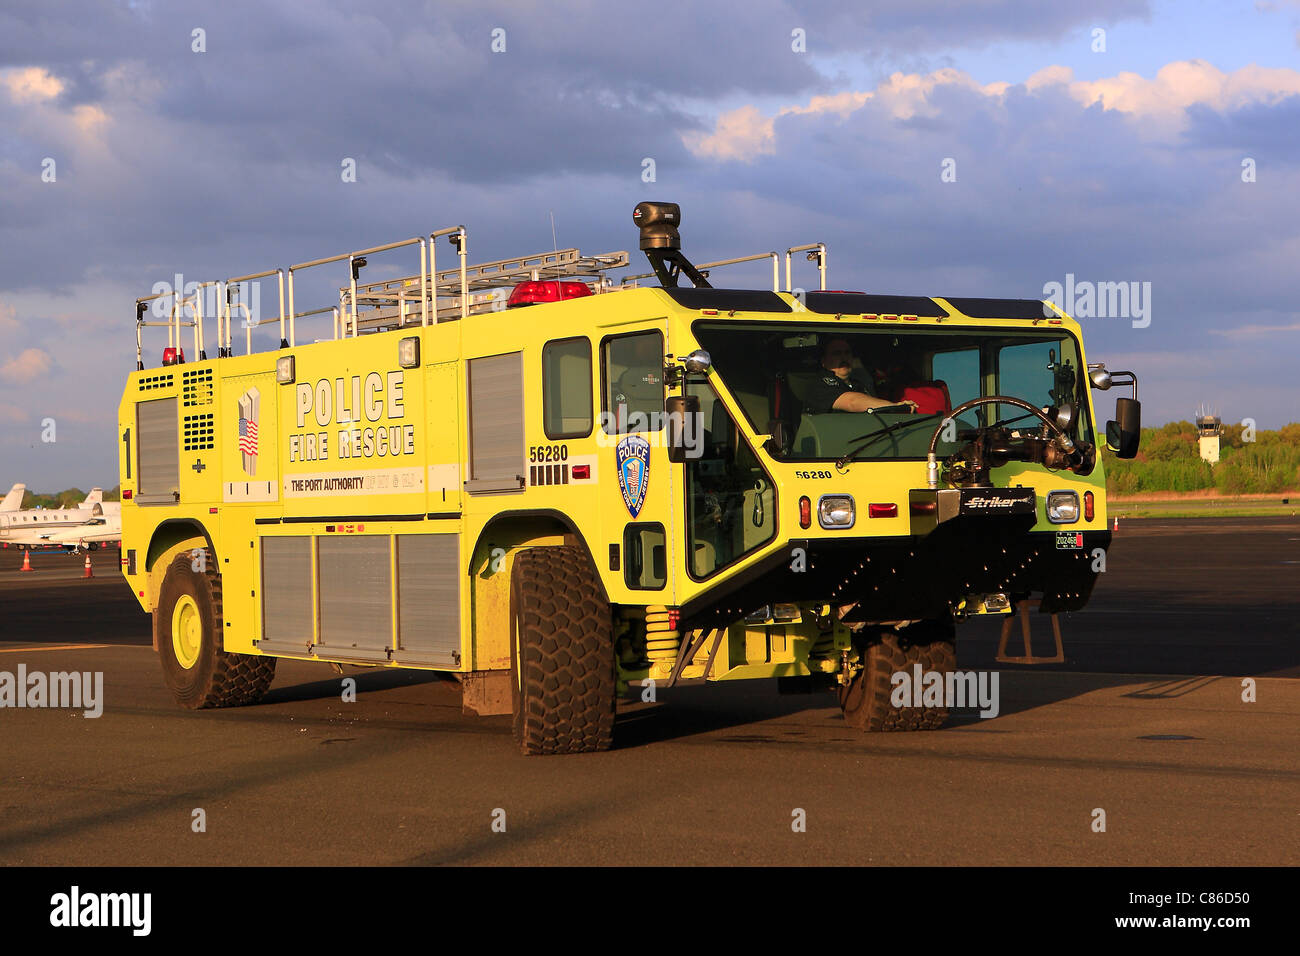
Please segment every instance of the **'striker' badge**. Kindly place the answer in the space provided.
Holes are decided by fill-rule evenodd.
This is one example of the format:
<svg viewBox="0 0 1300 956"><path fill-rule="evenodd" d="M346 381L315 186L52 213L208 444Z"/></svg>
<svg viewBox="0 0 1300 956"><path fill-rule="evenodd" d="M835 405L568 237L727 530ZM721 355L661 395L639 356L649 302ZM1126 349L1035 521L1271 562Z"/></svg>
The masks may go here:
<svg viewBox="0 0 1300 956"><path fill-rule="evenodd" d="M616 468L624 502L632 518L636 518L641 510L645 500L648 480L650 457L650 446L648 441L636 435L631 435L622 439L616 447Z"/></svg>

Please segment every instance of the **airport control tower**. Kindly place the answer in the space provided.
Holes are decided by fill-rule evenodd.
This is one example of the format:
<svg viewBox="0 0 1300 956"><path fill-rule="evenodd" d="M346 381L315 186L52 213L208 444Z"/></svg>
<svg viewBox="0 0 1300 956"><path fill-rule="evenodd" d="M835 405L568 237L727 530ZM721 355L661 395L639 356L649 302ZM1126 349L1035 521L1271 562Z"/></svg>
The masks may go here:
<svg viewBox="0 0 1300 956"><path fill-rule="evenodd" d="M1222 424L1219 415L1208 414L1202 409L1196 420L1201 458L1212 465L1218 463L1220 456L1220 439L1222 431Z"/></svg>

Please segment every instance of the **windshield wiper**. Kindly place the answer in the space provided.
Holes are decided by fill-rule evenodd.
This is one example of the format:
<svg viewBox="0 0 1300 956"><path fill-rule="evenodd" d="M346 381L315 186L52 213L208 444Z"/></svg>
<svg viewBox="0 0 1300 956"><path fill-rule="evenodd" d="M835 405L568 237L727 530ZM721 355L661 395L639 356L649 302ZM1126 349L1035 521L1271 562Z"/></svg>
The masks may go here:
<svg viewBox="0 0 1300 956"><path fill-rule="evenodd" d="M837 469L842 468L857 455L876 441L890 434L895 430L902 427L917 424L928 419L945 416L946 412L923 414L922 416L912 415L907 418L883 427L878 431L867 435L859 436L851 441L862 441L862 444L856 446L835 462Z"/></svg>
<svg viewBox="0 0 1300 956"><path fill-rule="evenodd" d="M991 429L1001 428L1021 421L1027 418L1034 418L1035 416L1027 413L1015 417L1001 420L988 427Z"/></svg>

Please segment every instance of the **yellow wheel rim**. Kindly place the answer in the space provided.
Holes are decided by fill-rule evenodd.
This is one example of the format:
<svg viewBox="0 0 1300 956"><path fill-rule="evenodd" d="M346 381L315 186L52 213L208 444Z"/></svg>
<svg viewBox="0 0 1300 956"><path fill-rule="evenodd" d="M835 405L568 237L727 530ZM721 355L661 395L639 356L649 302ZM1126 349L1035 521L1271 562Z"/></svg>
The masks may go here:
<svg viewBox="0 0 1300 956"><path fill-rule="evenodd" d="M200 612L193 598L189 595L182 595L175 606L172 617L172 643L176 659L183 668L190 669L197 663L202 642L202 622Z"/></svg>

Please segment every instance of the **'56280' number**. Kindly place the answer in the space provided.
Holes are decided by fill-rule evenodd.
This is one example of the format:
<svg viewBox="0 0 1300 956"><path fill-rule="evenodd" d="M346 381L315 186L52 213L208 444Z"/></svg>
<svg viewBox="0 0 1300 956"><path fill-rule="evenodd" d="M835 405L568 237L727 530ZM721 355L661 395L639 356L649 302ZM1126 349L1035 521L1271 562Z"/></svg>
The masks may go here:
<svg viewBox="0 0 1300 956"><path fill-rule="evenodd" d="M568 455L567 445L558 445L529 446L529 463L543 463L567 461Z"/></svg>

